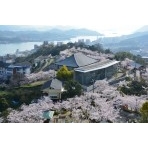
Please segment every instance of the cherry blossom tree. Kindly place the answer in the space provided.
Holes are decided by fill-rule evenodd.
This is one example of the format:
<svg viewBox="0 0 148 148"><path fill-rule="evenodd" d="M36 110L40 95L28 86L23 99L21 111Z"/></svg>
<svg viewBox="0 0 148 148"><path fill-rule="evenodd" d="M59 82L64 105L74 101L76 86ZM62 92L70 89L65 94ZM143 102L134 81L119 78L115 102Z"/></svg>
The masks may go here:
<svg viewBox="0 0 148 148"><path fill-rule="evenodd" d="M104 61L105 60L109 57L113 57L113 54L108 54L100 53L96 51L92 51L85 48L80 49L82 48L77 48L77 49L73 47L74 48L68 49L67 49L63 51L60 52L60 56L59 59L61 60L66 58L67 57L71 56L71 55L76 53L79 52L83 53L88 56L92 58L96 59L100 61Z"/></svg>
<svg viewBox="0 0 148 148"><path fill-rule="evenodd" d="M51 100L47 100L45 99L43 100L39 100L38 103L34 103L29 105L30 106L24 105L23 104L19 110L12 110L8 116L7 118L8 122L17 123L28 123L43 122L44 118L43 120L43 111L51 109L54 106Z"/></svg>
<svg viewBox="0 0 148 148"><path fill-rule="evenodd" d="M3 118L0 118L0 123L4 122L3 121Z"/></svg>
<svg viewBox="0 0 148 148"><path fill-rule="evenodd" d="M130 67L130 63L134 61L127 58L126 57L124 61L121 61L121 67L124 68L132 69L134 67Z"/></svg>
<svg viewBox="0 0 148 148"><path fill-rule="evenodd" d="M11 122L43 122L43 116L42 118L43 111L48 110L54 110L60 113L62 113L63 108L66 112L71 112L71 116L72 122L85 122L83 121L87 120L90 122L119 122L120 115L120 111L124 105L128 106L128 109L131 110L135 111L135 110L139 111L143 103L147 101L147 96L130 96L126 95L122 96L116 87L110 86L106 81L102 80L103 81L97 81L95 84L96 88L94 93L90 92L86 92L82 95L78 97L78 96L73 97L75 98L68 98L66 101L54 103L47 97L46 99L41 99L36 103L30 104L29 106L25 105L24 105L19 109L21 110L13 110L8 116L8 121Z"/></svg>
<svg viewBox="0 0 148 148"><path fill-rule="evenodd" d="M26 75L25 76L24 81L21 82L21 86L23 84L27 84L41 80L46 80L55 76L56 75L56 71L52 70L48 70L50 71L44 71L46 72L42 71L38 72L39 73L34 73Z"/></svg>

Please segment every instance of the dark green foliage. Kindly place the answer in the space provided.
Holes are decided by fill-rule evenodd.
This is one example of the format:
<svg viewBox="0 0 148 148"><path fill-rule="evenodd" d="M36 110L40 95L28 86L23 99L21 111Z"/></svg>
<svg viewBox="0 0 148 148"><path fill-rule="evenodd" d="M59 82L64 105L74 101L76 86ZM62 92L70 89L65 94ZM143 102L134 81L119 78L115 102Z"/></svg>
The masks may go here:
<svg viewBox="0 0 148 148"><path fill-rule="evenodd" d="M135 95L139 96L142 95L146 95L147 93L145 89L144 88L144 87L148 87L148 85L143 81L140 82L136 81L132 81L132 82L128 84L128 87L124 86L120 88L122 89L120 89L124 94L129 95Z"/></svg>
<svg viewBox="0 0 148 148"><path fill-rule="evenodd" d="M5 110L9 107L9 105L6 99L4 98L0 98L0 112L4 111Z"/></svg>
<svg viewBox="0 0 148 148"><path fill-rule="evenodd" d="M132 81L132 78L130 77L126 77L125 80L128 81Z"/></svg>
<svg viewBox="0 0 148 148"><path fill-rule="evenodd" d="M140 64L145 66L147 64L145 62L140 55L136 55L138 56L133 56L133 60Z"/></svg>
<svg viewBox="0 0 148 148"><path fill-rule="evenodd" d="M106 49L105 52L105 54L112 54L112 51L110 49Z"/></svg>
<svg viewBox="0 0 148 148"><path fill-rule="evenodd" d="M105 53L105 52L101 44L94 44L96 45L88 46L87 48L88 50L101 52L101 53Z"/></svg>
<svg viewBox="0 0 148 148"><path fill-rule="evenodd" d="M4 111L5 110L9 107L14 108L18 108L21 104L25 104L29 105L33 99L37 99L40 98L41 94L40 88L42 87L40 86L34 86L36 87L20 88L22 87L17 88L7 89L4 91L0 91L0 111ZM13 101L17 102L15 105L13 102Z"/></svg>
<svg viewBox="0 0 148 148"><path fill-rule="evenodd" d="M4 91L6 88L4 86L0 86L0 91Z"/></svg>
<svg viewBox="0 0 148 148"><path fill-rule="evenodd" d="M16 63L22 63L20 62L25 61L25 57L17 57L15 60Z"/></svg>
<svg viewBox="0 0 148 148"><path fill-rule="evenodd" d="M34 59L42 55L42 56L46 56L52 54L50 55L55 56L59 55L60 51L62 51L66 49L69 49L73 47L77 48L81 47L79 48L85 48L92 51L97 51L102 53L106 53L105 52L101 44L97 44L90 46L86 45L83 43L66 43L68 44L64 44L60 46L55 46L51 44L49 44L45 46L44 44L40 46L38 50L34 53L25 58L17 58L16 61L18 62L22 62L27 61L33 64L34 63ZM110 50L105 51L108 53L109 51Z"/></svg>
<svg viewBox="0 0 148 148"><path fill-rule="evenodd" d="M78 96L80 96L82 92L82 88L80 84L76 81L72 80L66 82L64 87L66 91L66 93L65 91L62 95L62 99L72 98L73 97L77 95Z"/></svg>
<svg viewBox="0 0 148 148"><path fill-rule="evenodd" d="M125 60L125 58L128 58L135 61L136 62L142 65L145 65L146 64L144 60L142 59L140 55L134 56L136 55L134 55L129 52L117 52L115 55L115 59L121 61Z"/></svg>
<svg viewBox="0 0 148 148"><path fill-rule="evenodd" d="M133 54L132 54L128 52L117 52L115 55L115 59L118 60L122 61L126 59L125 58L133 59Z"/></svg>
<svg viewBox="0 0 148 148"><path fill-rule="evenodd" d="M36 52L26 58L25 61L29 61L29 62L33 63L33 60L38 57L42 55L42 56L46 56L51 54L53 56L59 55L60 51L62 51L68 48L68 45L66 44L64 44L60 46L56 46L50 45L46 46L46 47L42 45L41 47L40 45L40 49Z"/></svg>

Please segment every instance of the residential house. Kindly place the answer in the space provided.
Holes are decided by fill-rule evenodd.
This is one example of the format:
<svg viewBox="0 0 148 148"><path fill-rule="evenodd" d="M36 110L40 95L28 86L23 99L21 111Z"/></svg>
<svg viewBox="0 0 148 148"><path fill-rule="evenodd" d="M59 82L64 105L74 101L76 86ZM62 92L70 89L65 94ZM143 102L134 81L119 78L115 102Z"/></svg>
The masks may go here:
<svg viewBox="0 0 148 148"><path fill-rule="evenodd" d="M5 75L6 73L6 66L7 68L9 64L5 63L1 61L0 62L0 75Z"/></svg>
<svg viewBox="0 0 148 148"><path fill-rule="evenodd" d="M145 56L141 58L146 62L147 66L148 64L148 56Z"/></svg>
<svg viewBox="0 0 148 148"><path fill-rule="evenodd" d="M48 56L41 56L43 55L40 56L35 59L34 60L34 65L35 67L44 63L45 62L47 62L49 58Z"/></svg>
<svg viewBox="0 0 148 148"><path fill-rule="evenodd" d="M31 72L31 64L28 62L22 62L24 63L13 64L8 66L6 70L6 74L9 76L16 74L14 73L26 74L30 74Z"/></svg>
<svg viewBox="0 0 148 148"><path fill-rule="evenodd" d="M63 91L64 93L64 88L62 82L59 80L54 78L54 79L48 81L44 83L41 89L43 93L43 94L48 96L52 99L54 100L55 99L61 99L61 95Z"/></svg>
<svg viewBox="0 0 148 148"><path fill-rule="evenodd" d="M7 55L3 57L3 62L9 64L13 64L15 61L15 57L16 56L12 55L7 54Z"/></svg>

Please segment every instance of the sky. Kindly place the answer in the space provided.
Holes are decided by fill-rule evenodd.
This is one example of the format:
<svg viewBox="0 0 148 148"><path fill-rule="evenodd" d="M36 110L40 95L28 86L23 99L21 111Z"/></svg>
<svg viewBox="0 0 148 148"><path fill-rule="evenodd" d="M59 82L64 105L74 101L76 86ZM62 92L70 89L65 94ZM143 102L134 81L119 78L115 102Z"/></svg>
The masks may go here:
<svg viewBox="0 0 148 148"><path fill-rule="evenodd" d="M94 30L101 32L106 32L121 33L126 34L140 28L140 27L148 24L147 13L148 15L147 0L11 0L0 0L0 24L3 25L35 25L33 26L40 25L46 25L53 26L57 25L68 26L72 26L80 28L86 28Z"/></svg>

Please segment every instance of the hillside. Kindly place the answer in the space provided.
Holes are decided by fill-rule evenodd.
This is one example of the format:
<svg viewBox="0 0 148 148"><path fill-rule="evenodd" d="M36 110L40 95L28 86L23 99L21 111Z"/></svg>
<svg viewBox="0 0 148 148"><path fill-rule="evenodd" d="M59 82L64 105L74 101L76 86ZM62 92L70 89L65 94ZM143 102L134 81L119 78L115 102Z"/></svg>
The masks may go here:
<svg viewBox="0 0 148 148"><path fill-rule="evenodd" d="M118 37L110 37L101 39L100 41L103 45L106 48L110 48L112 51L117 52L122 50L123 51L131 51L133 54L148 55L148 50L147 52L148 46L148 32L135 32L134 34L126 35Z"/></svg>

